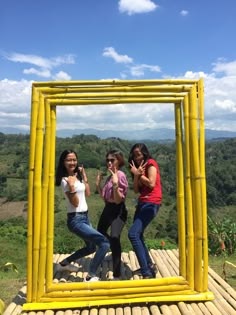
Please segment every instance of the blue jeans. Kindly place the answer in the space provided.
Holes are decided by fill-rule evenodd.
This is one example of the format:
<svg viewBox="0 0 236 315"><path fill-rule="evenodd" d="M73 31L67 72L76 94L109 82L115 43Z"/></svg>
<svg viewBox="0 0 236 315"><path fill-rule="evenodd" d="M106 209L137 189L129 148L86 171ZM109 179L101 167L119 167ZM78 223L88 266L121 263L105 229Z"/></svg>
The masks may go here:
<svg viewBox="0 0 236 315"><path fill-rule="evenodd" d="M91 226L88 216L88 212L85 213L78 213L68 214L67 223L68 229L73 233L80 237L85 242L86 246L78 250L64 260L62 263L65 262L69 263L87 255L94 253L96 251L94 258L92 260L89 267L89 275L94 277L99 266L102 262L108 250L109 250L110 244L107 238ZM98 247L97 252L96 250L96 246Z"/></svg>
<svg viewBox="0 0 236 315"><path fill-rule="evenodd" d="M145 229L148 225L154 218L157 215L160 205L157 204L141 202L142 203L138 203L134 217L133 224L129 230L128 234L129 240L130 240L138 260L141 270L142 275L150 277L153 275L149 265L153 264L147 248L144 242L144 238L143 234Z"/></svg>

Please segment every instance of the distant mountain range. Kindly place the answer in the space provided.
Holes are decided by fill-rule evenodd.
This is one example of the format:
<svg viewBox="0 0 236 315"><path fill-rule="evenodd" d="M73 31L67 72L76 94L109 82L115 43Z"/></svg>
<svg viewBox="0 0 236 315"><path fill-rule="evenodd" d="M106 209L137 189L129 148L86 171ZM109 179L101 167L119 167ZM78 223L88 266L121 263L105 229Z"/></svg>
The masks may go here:
<svg viewBox="0 0 236 315"><path fill-rule="evenodd" d="M95 135L100 138L103 139L114 137L132 141L132 140L143 141L167 141L167 140L171 141L175 140L175 130L166 128L154 129L147 128L142 130L101 130L89 128L87 129L65 129L57 131L57 136L62 138L69 137L82 134L87 135ZM236 132L215 130L209 129L205 129L205 134L206 140L213 140L229 138L236 138ZM29 131L24 131L14 128L0 128L0 132L7 134L29 134Z"/></svg>

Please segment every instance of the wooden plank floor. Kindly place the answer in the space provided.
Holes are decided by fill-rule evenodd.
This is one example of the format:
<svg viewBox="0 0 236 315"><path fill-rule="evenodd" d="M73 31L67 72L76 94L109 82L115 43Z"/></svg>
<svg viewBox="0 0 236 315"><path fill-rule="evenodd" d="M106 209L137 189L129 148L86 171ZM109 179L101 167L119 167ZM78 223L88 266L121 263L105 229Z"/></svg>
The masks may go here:
<svg viewBox="0 0 236 315"><path fill-rule="evenodd" d="M77 309L52 310L42 311L34 311L26 312L22 310L22 306L26 301L26 286L22 287L17 295L6 309L3 315L236 315L236 291L217 274L209 267L209 291L213 292L216 300L204 302L181 302L159 303L153 303L134 305L136 304L96 307ZM158 278L165 277L178 276L179 269L178 250L149 250L153 260L157 265L159 271L156 276ZM82 281L86 275L89 261L92 257L86 257L78 261L79 272L70 274L66 272L60 273L55 271L54 276L54 282L78 281ZM139 279L139 275L132 272L139 267L134 252L130 251L129 253L122 253L122 279ZM112 276L112 266L111 255L108 254L102 265L101 269L98 275L102 280L106 280ZM54 264L55 266L67 255L58 255L54 255Z"/></svg>

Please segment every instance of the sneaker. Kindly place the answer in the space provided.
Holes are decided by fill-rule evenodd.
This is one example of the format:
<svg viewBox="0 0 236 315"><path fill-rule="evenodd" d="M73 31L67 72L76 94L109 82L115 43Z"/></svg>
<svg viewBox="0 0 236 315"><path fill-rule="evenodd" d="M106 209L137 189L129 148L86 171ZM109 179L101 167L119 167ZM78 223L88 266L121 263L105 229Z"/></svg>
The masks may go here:
<svg viewBox="0 0 236 315"><path fill-rule="evenodd" d="M156 278L152 275L144 275L143 274L142 279L151 279Z"/></svg>
<svg viewBox="0 0 236 315"><path fill-rule="evenodd" d="M157 268L156 264L153 264L149 266L151 270L151 272L153 276L154 278L158 272L158 268ZM137 275L142 276L141 269L141 268L137 269L132 272Z"/></svg>
<svg viewBox="0 0 236 315"><path fill-rule="evenodd" d="M84 278L84 282L96 282L100 280L98 277L94 276L86 276L88 277Z"/></svg>
<svg viewBox="0 0 236 315"><path fill-rule="evenodd" d="M120 281L121 280L120 277L115 277L113 276L107 280L112 281Z"/></svg>
<svg viewBox="0 0 236 315"><path fill-rule="evenodd" d="M62 272L65 271L72 273L73 272L78 272L79 270L79 268L71 264L66 265L64 266L60 264L59 263L57 270L58 271Z"/></svg>

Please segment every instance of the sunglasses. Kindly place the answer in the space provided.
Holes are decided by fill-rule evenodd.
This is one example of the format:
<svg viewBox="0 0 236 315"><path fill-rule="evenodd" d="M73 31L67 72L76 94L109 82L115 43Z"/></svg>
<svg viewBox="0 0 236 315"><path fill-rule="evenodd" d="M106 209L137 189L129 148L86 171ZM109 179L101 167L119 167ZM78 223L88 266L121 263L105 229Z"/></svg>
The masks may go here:
<svg viewBox="0 0 236 315"><path fill-rule="evenodd" d="M107 157L106 161L107 163L112 162L110 163L114 163L116 159L114 158L108 159Z"/></svg>

